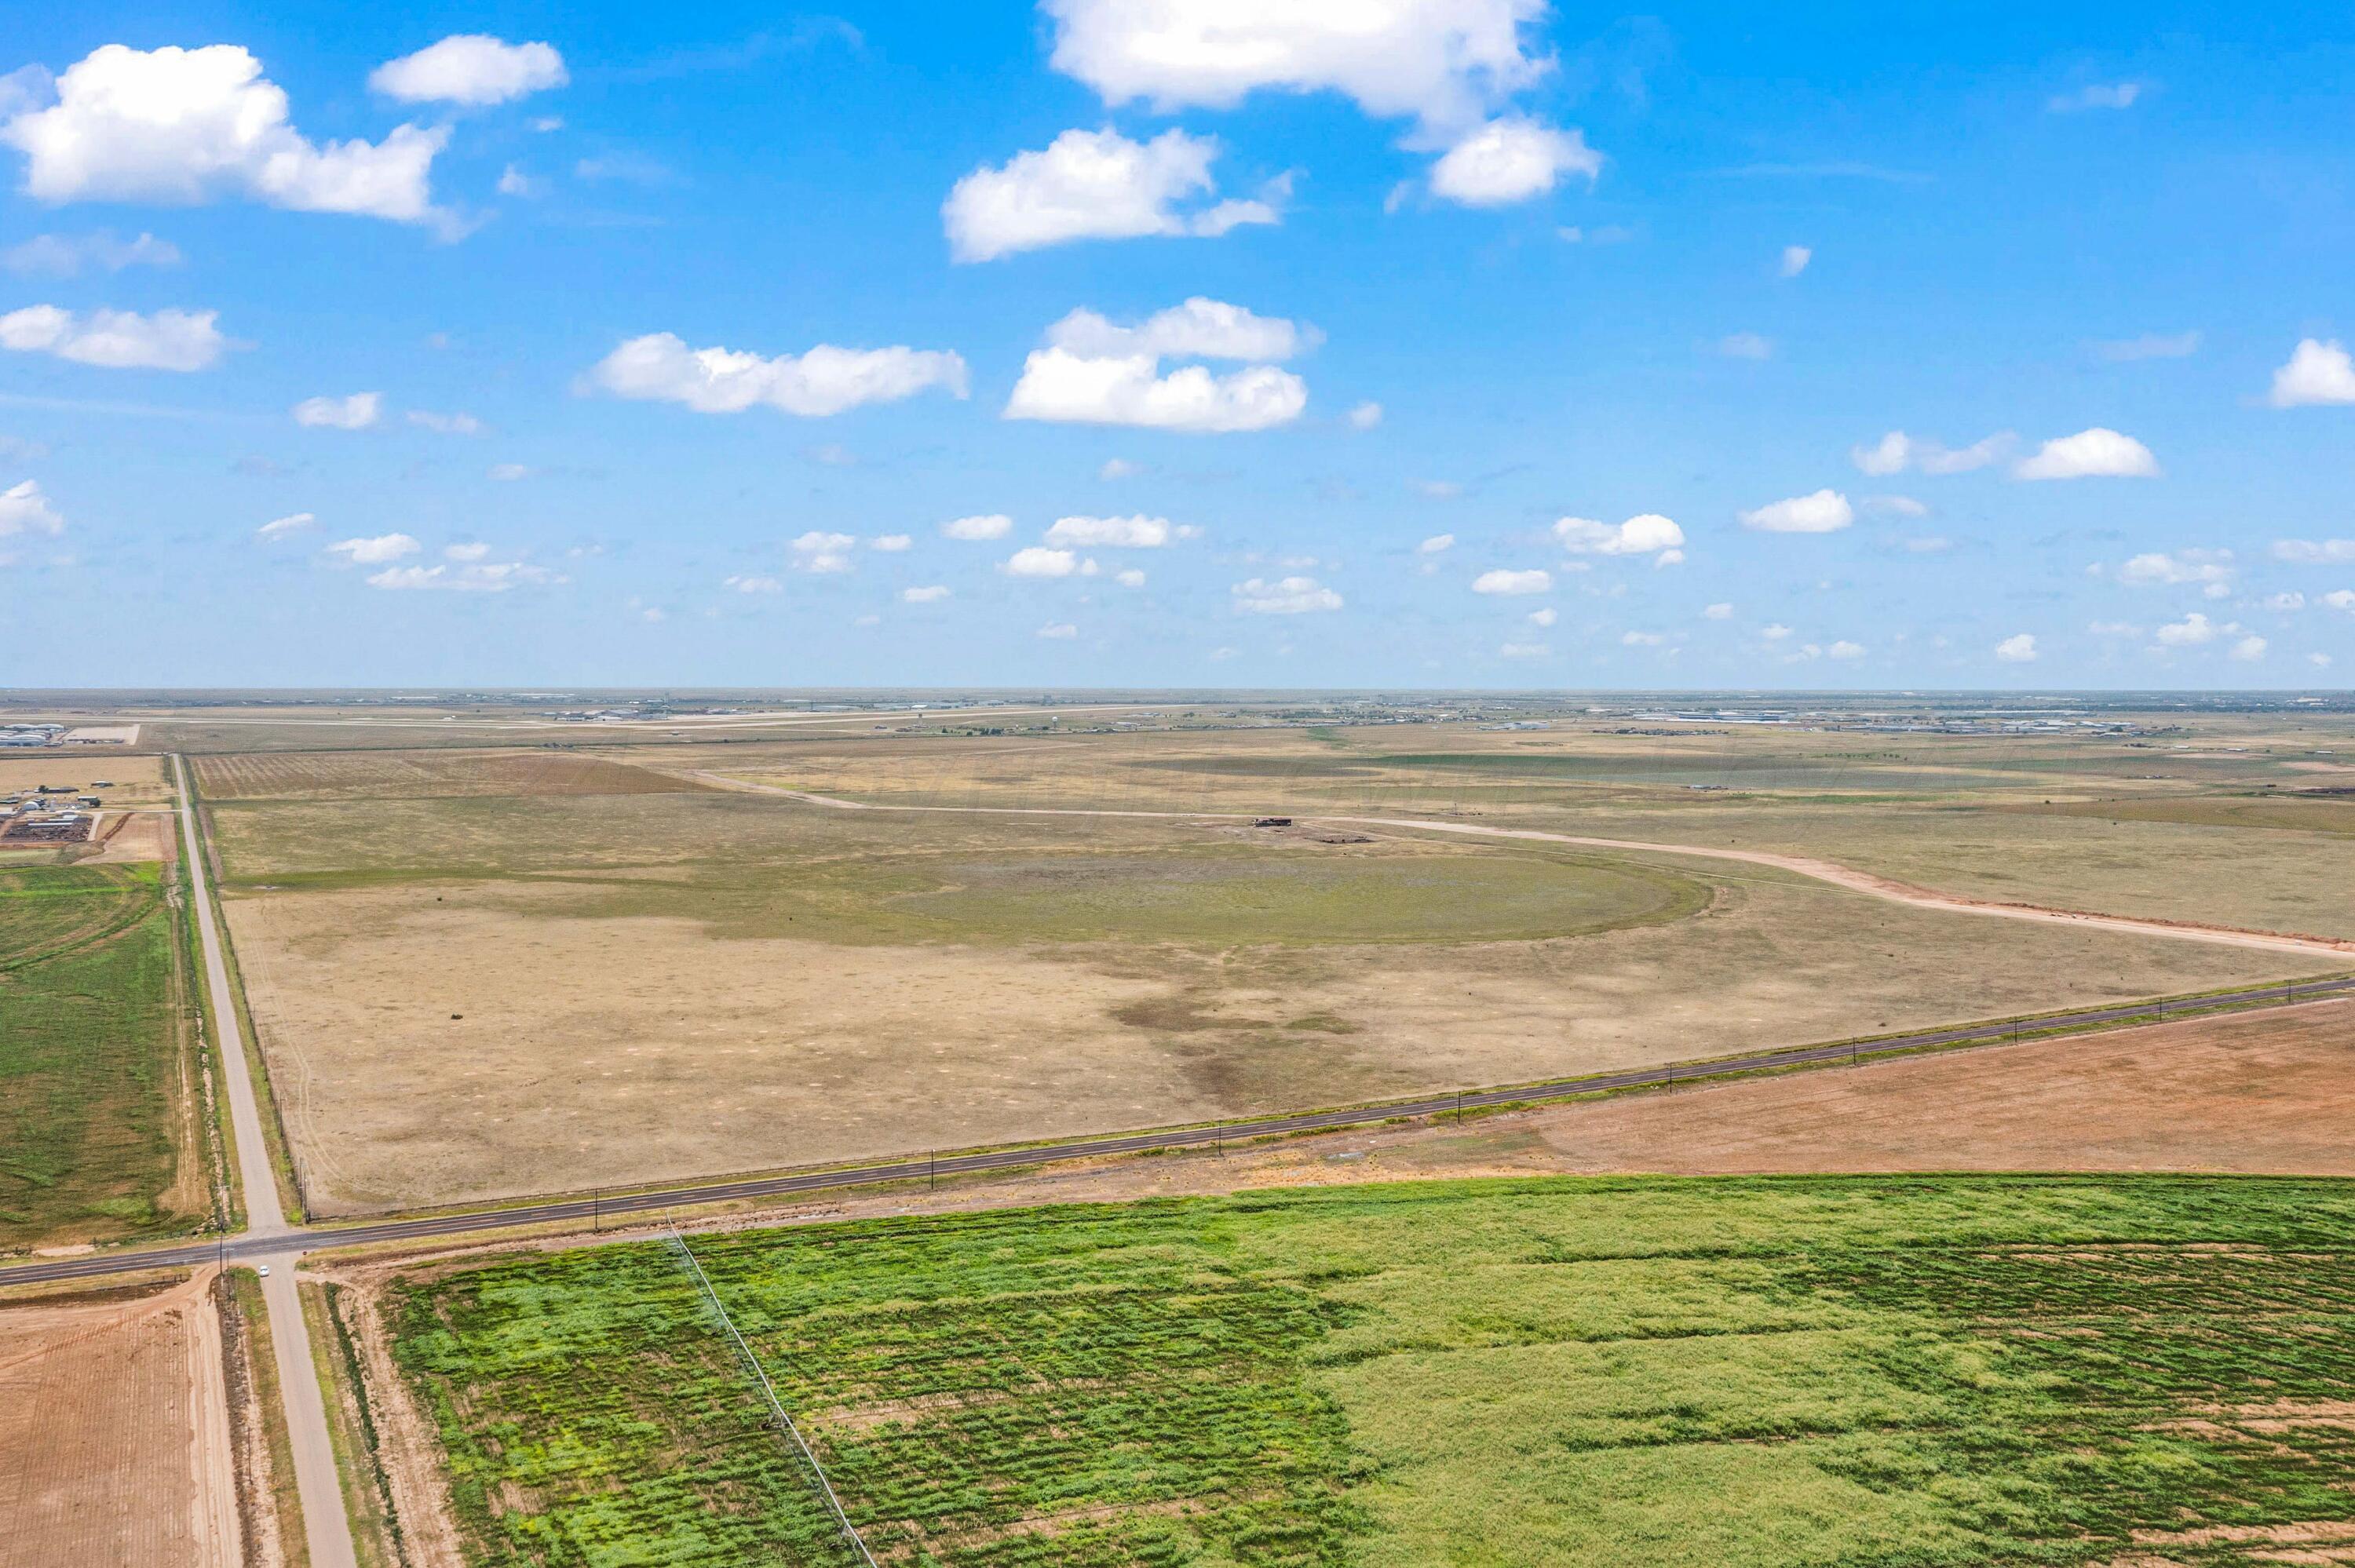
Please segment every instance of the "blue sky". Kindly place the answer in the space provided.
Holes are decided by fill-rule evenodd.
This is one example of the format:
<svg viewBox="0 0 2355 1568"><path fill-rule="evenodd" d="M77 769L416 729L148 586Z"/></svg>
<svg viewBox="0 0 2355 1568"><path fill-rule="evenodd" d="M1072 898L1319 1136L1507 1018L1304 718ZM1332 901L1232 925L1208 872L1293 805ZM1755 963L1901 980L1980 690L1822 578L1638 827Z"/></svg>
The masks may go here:
<svg viewBox="0 0 2355 1568"><path fill-rule="evenodd" d="M794 14L763 6L93 5L14 12L0 77L0 570L12 684L1038 684L1632 686L2333 686L2355 665L2355 14L2343 6L2059 5L1991 24L1946 5L1672 6L1644 16L1495 0L1050 0Z"/></svg>

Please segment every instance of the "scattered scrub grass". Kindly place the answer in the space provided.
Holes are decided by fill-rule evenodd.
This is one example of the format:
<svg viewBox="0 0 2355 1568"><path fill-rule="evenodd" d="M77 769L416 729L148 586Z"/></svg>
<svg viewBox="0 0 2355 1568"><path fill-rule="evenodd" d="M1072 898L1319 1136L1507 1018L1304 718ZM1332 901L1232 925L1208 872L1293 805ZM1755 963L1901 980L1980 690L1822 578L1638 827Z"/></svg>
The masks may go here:
<svg viewBox="0 0 2355 1568"><path fill-rule="evenodd" d="M697 1255L879 1558L914 1563L1612 1564L2091 1564L2129 1551L2138 1531L2222 1531L2186 1562L2255 1563L2272 1526L2355 1521L2345 1403L2355 1392L2355 1189L2324 1181L2208 1179L1811 1178L1472 1181L1366 1187L853 1224L698 1239ZM842 1561L740 1367L666 1246L640 1245L524 1256L397 1283L396 1355L442 1433L471 1560L488 1563Z"/></svg>

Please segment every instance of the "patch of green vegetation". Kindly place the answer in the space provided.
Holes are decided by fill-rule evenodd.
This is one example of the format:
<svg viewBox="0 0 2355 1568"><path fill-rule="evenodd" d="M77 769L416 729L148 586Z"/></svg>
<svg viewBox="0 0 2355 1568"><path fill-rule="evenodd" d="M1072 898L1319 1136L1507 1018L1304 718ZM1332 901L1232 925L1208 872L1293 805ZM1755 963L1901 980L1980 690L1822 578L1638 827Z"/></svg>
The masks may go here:
<svg viewBox="0 0 2355 1568"><path fill-rule="evenodd" d="M15 1249L59 1240L110 1240L186 1229L197 1218L162 1207L177 1169L173 1128L181 1023L173 914L163 897L159 866L29 867L0 871L0 1248Z"/></svg>
<svg viewBox="0 0 2355 1568"><path fill-rule="evenodd" d="M799 1228L696 1241L714 1288L811 1438L846 1508L878 1556L936 1564L1282 1563L1674 1565L2094 1563L2134 1546L2202 1564L2254 1562L2264 1526L2355 1521L2343 1408L2355 1379L2355 1188L2325 1181L1824 1178L1769 1180L1557 1180L1391 1185ZM687 1277L663 1245L522 1256L400 1287L395 1353L443 1436L470 1561L488 1563L837 1562L826 1519ZM2150 1532L2213 1532L2153 1548Z"/></svg>

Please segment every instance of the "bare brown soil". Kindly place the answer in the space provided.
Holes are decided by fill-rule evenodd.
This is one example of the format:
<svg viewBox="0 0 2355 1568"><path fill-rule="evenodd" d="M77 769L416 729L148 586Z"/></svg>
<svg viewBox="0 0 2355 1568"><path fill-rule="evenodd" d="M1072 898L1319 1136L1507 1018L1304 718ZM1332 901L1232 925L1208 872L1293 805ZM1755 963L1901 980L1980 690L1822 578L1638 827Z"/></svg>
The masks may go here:
<svg viewBox="0 0 2355 1568"><path fill-rule="evenodd" d="M230 1568L240 1562L236 1482L220 1337L208 1270L178 1284L127 1297L118 1292L38 1301L0 1310L0 1568L48 1568L56 1564L123 1564L129 1568Z"/></svg>

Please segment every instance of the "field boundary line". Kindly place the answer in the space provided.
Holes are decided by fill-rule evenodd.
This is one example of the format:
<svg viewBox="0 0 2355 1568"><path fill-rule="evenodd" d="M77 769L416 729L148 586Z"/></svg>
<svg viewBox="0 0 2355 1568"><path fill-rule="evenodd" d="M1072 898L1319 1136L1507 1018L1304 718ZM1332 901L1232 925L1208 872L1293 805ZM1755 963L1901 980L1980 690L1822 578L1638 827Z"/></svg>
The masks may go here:
<svg viewBox="0 0 2355 1568"><path fill-rule="evenodd" d="M843 1533L869 1568L877 1568L876 1561L847 1515L822 1467L796 1424L779 1400L765 1370L738 1330L678 1226L666 1216L673 1243L689 1266L708 1304L712 1308L740 1356L754 1375L771 1412L807 1463L816 1479L820 1492Z"/></svg>

